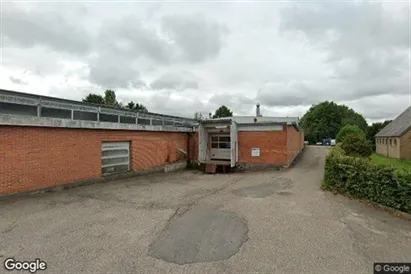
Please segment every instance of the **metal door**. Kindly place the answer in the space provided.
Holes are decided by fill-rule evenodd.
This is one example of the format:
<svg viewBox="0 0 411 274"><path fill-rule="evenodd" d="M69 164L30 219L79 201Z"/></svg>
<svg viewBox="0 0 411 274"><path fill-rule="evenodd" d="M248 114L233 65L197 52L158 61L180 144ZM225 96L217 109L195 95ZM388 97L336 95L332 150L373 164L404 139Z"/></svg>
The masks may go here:
<svg viewBox="0 0 411 274"><path fill-rule="evenodd" d="M211 143L210 156L211 160L230 160L231 158L231 139L229 134L219 134L217 135L211 135Z"/></svg>
<svg viewBox="0 0 411 274"><path fill-rule="evenodd" d="M130 170L130 142L102 142L102 174L110 174L114 173L123 172Z"/></svg>

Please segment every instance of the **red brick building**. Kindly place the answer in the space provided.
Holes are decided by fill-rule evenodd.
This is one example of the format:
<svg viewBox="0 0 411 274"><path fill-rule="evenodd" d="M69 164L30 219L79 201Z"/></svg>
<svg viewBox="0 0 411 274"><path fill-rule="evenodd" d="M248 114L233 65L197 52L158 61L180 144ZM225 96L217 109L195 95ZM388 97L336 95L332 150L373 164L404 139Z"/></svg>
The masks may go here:
<svg viewBox="0 0 411 274"><path fill-rule="evenodd" d="M271 166L275 166L280 167L289 166L302 149L304 145L304 136L298 125L298 118L284 117L238 116L223 118L202 121L199 126L199 146L198 159L200 163L206 164L229 165L232 167L249 168L255 168Z"/></svg>
<svg viewBox="0 0 411 274"><path fill-rule="evenodd" d="M126 171L164 171L166 167L175 163L186 163L187 157L178 150L187 151L189 134L184 132L163 132L111 130L78 129L16 126L0 126L0 176L1 182L0 187L1 195L63 185L75 182L81 182L100 179L105 175L102 169L102 145L107 143L120 142L129 145L129 153L125 155L126 161L130 163Z"/></svg>
<svg viewBox="0 0 411 274"><path fill-rule="evenodd" d="M188 159L189 139L193 133L194 120L152 113L142 113L50 97L0 90L0 195L4 195L27 191L60 187L68 184L93 182L109 178L132 175L156 171L167 171L185 167Z"/></svg>
<svg viewBox="0 0 411 274"><path fill-rule="evenodd" d="M304 141L303 135L298 126L298 118L236 117L206 120L197 125L192 119L149 113L141 113L49 97L0 90L0 196L16 193L37 190L41 191L109 179L157 171L166 172L185 167L188 161L197 161L201 163L217 163L234 167L288 166L302 149Z"/></svg>

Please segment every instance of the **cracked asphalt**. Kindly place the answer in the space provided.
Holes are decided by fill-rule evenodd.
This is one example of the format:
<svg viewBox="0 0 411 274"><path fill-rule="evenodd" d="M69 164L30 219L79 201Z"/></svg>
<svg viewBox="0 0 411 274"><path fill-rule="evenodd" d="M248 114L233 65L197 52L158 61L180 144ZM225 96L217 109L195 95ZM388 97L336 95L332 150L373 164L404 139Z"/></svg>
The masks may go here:
<svg viewBox="0 0 411 274"><path fill-rule="evenodd" d="M19 261L39 258L47 263L48 268L45 273L373 273L373 262L411 262L411 223L353 200L324 192L319 188L323 175L326 147L308 147L292 169L281 171L267 171L209 175L190 171L152 175L82 187L56 192L17 198L11 198L0 201L0 261L12 256Z"/></svg>

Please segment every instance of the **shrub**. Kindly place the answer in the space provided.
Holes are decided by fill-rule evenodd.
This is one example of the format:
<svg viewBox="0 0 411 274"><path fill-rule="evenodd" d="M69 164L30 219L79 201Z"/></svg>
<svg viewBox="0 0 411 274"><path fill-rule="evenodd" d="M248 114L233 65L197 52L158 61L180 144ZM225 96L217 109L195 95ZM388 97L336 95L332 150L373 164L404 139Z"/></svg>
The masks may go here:
<svg viewBox="0 0 411 274"><path fill-rule="evenodd" d="M341 145L342 145L341 143L337 143L333 148L330 153L330 154L345 155L345 151L343 150Z"/></svg>
<svg viewBox="0 0 411 274"><path fill-rule="evenodd" d="M365 138L366 140L366 135L358 126L354 125L347 125L343 127L342 127L338 133L336 137L336 142L343 142L344 138L348 135L352 134L356 134Z"/></svg>
<svg viewBox="0 0 411 274"><path fill-rule="evenodd" d="M358 157L370 157L373 151L371 143L367 140L366 141L365 136L363 136L356 134L349 134L345 136L341 145L341 148L345 151L346 155Z"/></svg>
<svg viewBox="0 0 411 274"><path fill-rule="evenodd" d="M344 155L333 152L327 155L326 159L324 179L322 184L323 188L331 190L340 193L347 194L352 197L366 199L378 203L406 212L411 213L411 172L403 171L400 172L390 166L378 165L374 164L366 159Z"/></svg>

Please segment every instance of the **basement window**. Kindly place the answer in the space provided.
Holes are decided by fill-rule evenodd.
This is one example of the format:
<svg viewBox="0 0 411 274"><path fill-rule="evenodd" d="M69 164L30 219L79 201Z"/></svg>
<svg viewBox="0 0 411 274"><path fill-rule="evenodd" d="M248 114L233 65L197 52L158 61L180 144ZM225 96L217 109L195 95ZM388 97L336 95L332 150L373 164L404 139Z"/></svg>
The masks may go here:
<svg viewBox="0 0 411 274"><path fill-rule="evenodd" d="M102 175L107 175L119 173L126 172L130 170L130 142L103 142L102 145L102 170L101 168Z"/></svg>

